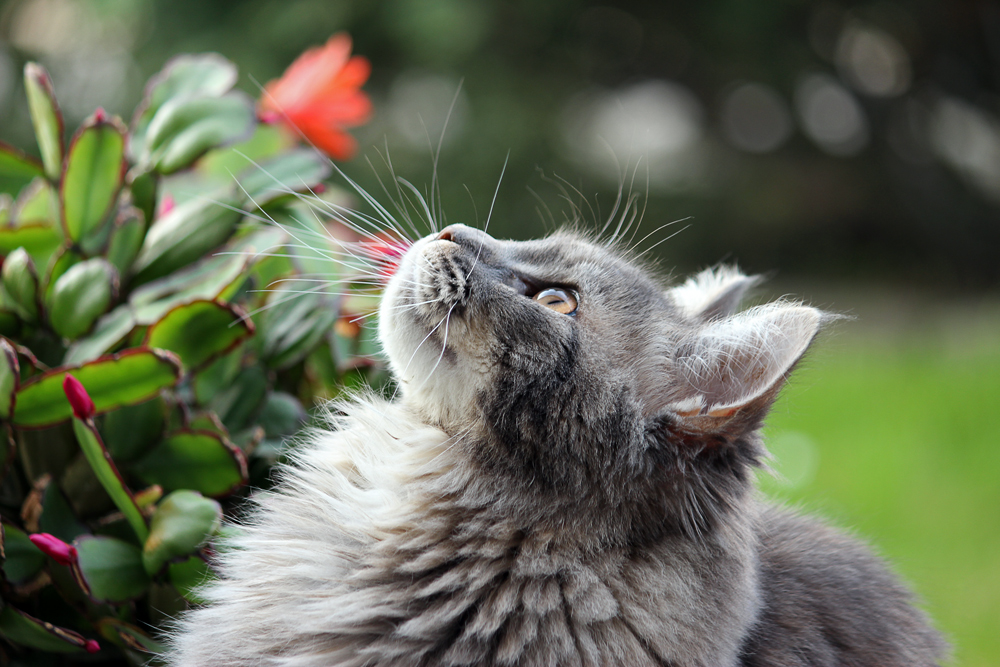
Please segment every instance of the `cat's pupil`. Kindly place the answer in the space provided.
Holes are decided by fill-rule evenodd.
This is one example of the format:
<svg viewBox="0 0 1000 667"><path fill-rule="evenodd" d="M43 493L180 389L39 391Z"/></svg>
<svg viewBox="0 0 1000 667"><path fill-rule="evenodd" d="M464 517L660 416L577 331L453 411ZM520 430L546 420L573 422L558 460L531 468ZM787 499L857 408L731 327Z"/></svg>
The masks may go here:
<svg viewBox="0 0 1000 667"><path fill-rule="evenodd" d="M568 315L574 314L577 309L577 300L569 291L558 288L548 288L535 295L534 299L543 305L557 312Z"/></svg>

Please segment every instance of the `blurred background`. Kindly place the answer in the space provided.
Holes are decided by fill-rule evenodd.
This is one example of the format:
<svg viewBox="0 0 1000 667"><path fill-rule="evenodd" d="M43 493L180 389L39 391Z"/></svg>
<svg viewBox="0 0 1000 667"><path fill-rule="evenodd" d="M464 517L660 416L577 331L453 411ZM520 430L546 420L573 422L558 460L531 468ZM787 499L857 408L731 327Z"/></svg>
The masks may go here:
<svg viewBox="0 0 1000 667"><path fill-rule="evenodd" d="M50 71L69 129L99 106L129 119L146 79L176 53L218 51L240 66L242 88L254 97L302 51L345 29L354 37L354 51L371 59L374 120L354 132L362 151L343 169L374 192L390 158L395 172L424 190L430 187L436 147L442 145L437 170L446 220L482 226L500 181L489 230L499 236L527 239L579 215L587 225L604 224L621 189L636 196L643 215L635 239L677 277L723 260L773 276L762 297L791 293L853 318L823 337L776 409L768 428L780 476L761 479L767 494L826 516L875 543L914 585L955 645L956 665L1000 664L1000 416L1000 3L966 0L846 2L703 0L696 3L496 0L8 0L0 4L0 140L37 154L21 81L24 62L37 59Z"/></svg>

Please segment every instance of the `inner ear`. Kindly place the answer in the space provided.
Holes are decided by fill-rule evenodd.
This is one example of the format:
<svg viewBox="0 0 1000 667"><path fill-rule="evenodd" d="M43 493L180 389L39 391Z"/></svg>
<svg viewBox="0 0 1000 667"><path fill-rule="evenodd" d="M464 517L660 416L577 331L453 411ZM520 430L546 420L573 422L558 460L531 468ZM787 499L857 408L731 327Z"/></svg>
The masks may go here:
<svg viewBox="0 0 1000 667"><path fill-rule="evenodd" d="M735 312L748 289L761 282L761 276L746 276L735 266L722 266L702 271L682 284L667 291L668 295L685 316L706 321L731 315Z"/></svg>
<svg viewBox="0 0 1000 667"><path fill-rule="evenodd" d="M712 321L680 342L673 359L673 379L669 393L670 397L663 408L682 417L706 416L711 417L729 417L745 406L755 405L765 409L770 405L793 366L802 356L815 336L823 320L823 314L817 309L799 305L772 304L751 309L726 319Z"/></svg>

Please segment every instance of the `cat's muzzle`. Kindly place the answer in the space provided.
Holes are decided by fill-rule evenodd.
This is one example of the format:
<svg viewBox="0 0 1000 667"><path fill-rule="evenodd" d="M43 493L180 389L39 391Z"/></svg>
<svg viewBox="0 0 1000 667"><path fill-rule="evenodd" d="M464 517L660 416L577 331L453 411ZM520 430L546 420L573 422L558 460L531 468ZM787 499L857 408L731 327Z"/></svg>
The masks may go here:
<svg viewBox="0 0 1000 667"><path fill-rule="evenodd" d="M475 256L468 248L447 238L440 238L425 245L421 250L421 255L415 264L415 296L422 309L433 312L441 311L454 312L461 309L468 299L470 292L469 278L475 264Z"/></svg>

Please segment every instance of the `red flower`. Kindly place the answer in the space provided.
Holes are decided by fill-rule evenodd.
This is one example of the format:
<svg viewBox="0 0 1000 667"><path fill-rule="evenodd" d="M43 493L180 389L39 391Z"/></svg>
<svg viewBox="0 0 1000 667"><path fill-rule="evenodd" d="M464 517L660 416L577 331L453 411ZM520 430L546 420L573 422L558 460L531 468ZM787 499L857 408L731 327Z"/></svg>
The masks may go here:
<svg viewBox="0 0 1000 667"><path fill-rule="evenodd" d="M85 650L89 653L96 653L100 651L100 644L95 640L87 640L84 646Z"/></svg>
<svg viewBox="0 0 1000 667"><path fill-rule="evenodd" d="M378 272L386 282L395 273L402 258L410 246L409 242L401 241L383 233L378 235L376 240L359 241L358 245L363 255L376 263Z"/></svg>
<svg viewBox="0 0 1000 667"><path fill-rule="evenodd" d="M371 66L366 58L359 56L350 57L352 43L349 34L339 33L330 38L324 46L310 49L297 58L280 79L267 83L259 104L259 116L264 123L282 122L299 132L319 149L338 160L348 160L356 150L356 142L343 128L365 124L372 114L372 102L360 88L369 77Z"/></svg>
<svg viewBox="0 0 1000 667"><path fill-rule="evenodd" d="M75 378L68 374L64 377L63 389L71 405L74 416L82 420L86 420L95 414L95 406L82 384Z"/></svg>
<svg viewBox="0 0 1000 667"><path fill-rule="evenodd" d="M58 563L66 566L71 565L77 560L77 551L75 547L48 533L36 533L29 536L30 541L40 550Z"/></svg>

